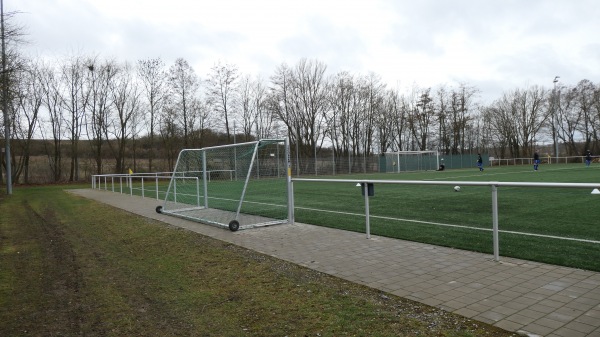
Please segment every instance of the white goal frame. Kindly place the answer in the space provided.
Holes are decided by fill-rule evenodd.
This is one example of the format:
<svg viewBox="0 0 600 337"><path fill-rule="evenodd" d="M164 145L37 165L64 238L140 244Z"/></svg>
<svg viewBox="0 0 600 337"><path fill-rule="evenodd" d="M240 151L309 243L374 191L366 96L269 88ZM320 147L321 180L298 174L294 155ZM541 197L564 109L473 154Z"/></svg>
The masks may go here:
<svg viewBox="0 0 600 337"><path fill-rule="evenodd" d="M285 223L293 223L293 215L291 175L291 165L288 138L264 139L256 141L194 149L184 149L180 152L162 205L156 207L157 212L216 226L228 228L232 231ZM277 203L260 200L261 193L275 194ZM246 200L249 189L253 194L254 200ZM261 185L266 192L255 187Z"/></svg>
<svg viewBox="0 0 600 337"><path fill-rule="evenodd" d="M385 172L390 172L395 173L411 171L419 171L438 170L440 167L439 151L435 150L426 150L424 151L404 151L388 152L384 153L386 160L386 168Z"/></svg>

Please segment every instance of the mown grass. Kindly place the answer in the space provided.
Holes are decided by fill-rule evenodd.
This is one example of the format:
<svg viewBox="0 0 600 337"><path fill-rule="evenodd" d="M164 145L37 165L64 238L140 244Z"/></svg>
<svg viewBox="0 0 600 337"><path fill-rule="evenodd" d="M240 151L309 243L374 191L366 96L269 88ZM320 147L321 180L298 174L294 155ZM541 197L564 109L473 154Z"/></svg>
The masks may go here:
<svg viewBox="0 0 600 337"><path fill-rule="evenodd" d="M34 335L135 336L406 336L422 335L453 336L505 336L510 334L490 326L357 285L197 234L176 228L68 194L60 186L16 188L13 196L0 195L0 336Z"/></svg>

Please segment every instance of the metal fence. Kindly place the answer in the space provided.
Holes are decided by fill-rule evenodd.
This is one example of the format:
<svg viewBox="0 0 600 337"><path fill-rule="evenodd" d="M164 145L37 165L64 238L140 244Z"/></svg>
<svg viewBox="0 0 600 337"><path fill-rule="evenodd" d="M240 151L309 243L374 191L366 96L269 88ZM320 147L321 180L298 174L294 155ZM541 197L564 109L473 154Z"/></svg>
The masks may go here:
<svg viewBox="0 0 600 337"><path fill-rule="evenodd" d="M363 189L365 208L365 230L367 238L370 239L370 221L369 196L372 192L375 184L394 184L417 185L432 185L477 186L490 186L492 195L492 214L493 252L495 261L499 261L499 239L498 216L498 187L516 187L539 188L586 188L599 189L600 183L544 183L522 182L502 182L490 181L486 182L466 181L435 181L403 180L368 180L346 179L319 179L293 178L291 183L300 182L333 183L345 183L360 184ZM592 241L599 244L600 242Z"/></svg>
<svg viewBox="0 0 600 337"><path fill-rule="evenodd" d="M293 177L319 176L335 176L349 174L394 172L395 171L386 169L386 162L385 157L379 154L366 156L336 156L332 153L329 155L321 155L313 157L290 157ZM452 169L471 168L476 166L477 154L439 154L436 158L436 164L422 169L409 168L408 171L413 170L434 170L438 169L437 161L439 158L439 164L443 164L446 169ZM482 154L483 163L486 167L490 163L487 154Z"/></svg>
<svg viewBox="0 0 600 337"><path fill-rule="evenodd" d="M92 189L108 190L113 192L126 193L132 195L140 193L143 198L150 194L158 200L161 200L161 192L164 198L164 192L160 190L159 186L161 181L167 183L172 177L172 172L156 172L158 173L126 174L112 174L92 175ZM137 184L139 181L139 187Z"/></svg>
<svg viewBox="0 0 600 337"><path fill-rule="evenodd" d="M364 190L365 218L365 231L367 238L371 238L370 228L369 189L376 184L435 185L466 186L489 186L491 190L492 202L493 255L495 260L499 262L499 249L498 198L498 187L545 188L565 188L592 189L596 192L600 187L600 183L544 183L520 182L474 181L441 181L395 180L335 179L292 178L291 208L289 223L294 223L294 208L295 202L294 198L293 185L301 182L360 184ZM171 177L166 171L154 174L120 174L94 175L92 179L92 188L133 195L156 198L157 201L165 198L165 189L160 190L160 184L167 184ZM594 243L600 243L592 240L587 241Z"/></svg>
<svg viewBox="0 0 600 337"><path fill-rule="evenodd" d="M490 166L500 166L533 165L533 158L498 158L490 157L489 162ZM542 164L556 164L579 163L585 163L585 156L570 156L560 157L544 156L540 156L540 160ZM600 156L593 156L591 161L598 162Z"/></svg>

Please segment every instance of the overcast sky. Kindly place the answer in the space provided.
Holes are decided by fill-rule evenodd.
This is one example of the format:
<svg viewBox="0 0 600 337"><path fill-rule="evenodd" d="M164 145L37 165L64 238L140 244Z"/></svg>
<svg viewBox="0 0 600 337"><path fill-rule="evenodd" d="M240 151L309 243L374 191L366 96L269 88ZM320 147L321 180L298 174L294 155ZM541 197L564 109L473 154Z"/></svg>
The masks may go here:
<svg viewBox="0 0 600 337"><path fill-rule="evenodd" d="M485 101L498 98L504 91L536 85L552 88L554 76L559 75L562 84L574 85L583 78L600 83L600 1L596 0L361 0L305 0L299 1L269 0L4 0L5 11L20 11L18 21L26 27L30 43L27 47L27 54L60 59L74 55L98 55L103 58L134 62L138 60L161 57L169 67L179 56L188 61L202 79L216 62L236 64L242 73L261 76L267 79L281 63L294 65L303 57L325 62L329 75L344 70L356 74L376 73L391 87L399 87L404 90L414 84L423 87L464 83L477 87Z"/></svg>

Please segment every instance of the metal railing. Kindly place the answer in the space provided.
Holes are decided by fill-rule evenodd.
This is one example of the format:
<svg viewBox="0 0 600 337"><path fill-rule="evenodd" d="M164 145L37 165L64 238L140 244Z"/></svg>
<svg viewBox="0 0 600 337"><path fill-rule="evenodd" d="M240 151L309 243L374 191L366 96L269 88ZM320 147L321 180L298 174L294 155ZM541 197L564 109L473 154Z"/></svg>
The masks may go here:
<svg viewBox="0 0 600 337"><path fill-rule="evenodd" d="M533 165L533 158L496 158L490 157L489 160L490 162L490 166L498 166L521 165ZM556 157L540 156L540 160L545 164L554 164L581 163L585 163L585 156L574 156ZM592 156L592 160L597 160L600 156Z"/></svg>
<svg viewBox="0 0 600 337"><path fill-rule="evenodd" d="M160 201L160 194L159 181L164 180L170 181L172 177L168 172L159 172L160 173L126 174L112 174L92 175L92 189L109 190L113 192L126 193L133 195L135 190L141 190L141 196L145 198L147 190L153 191L156 199ZM139 181L141 184L140 188L135 187L133 186L135 181ZM153 185L153 188L147 189L149 185ZM189 179L196 179L198 178L192 177ZM115 184L117 185L115 189Z"/></svg>
<svg viewBox="0 0 600 337"><path fill-rule="evenodd" d="M499 261L499 239L498 216L498 187L518 187L541 188L588 188L597 189L600 187L600 183L544 183L522 182L504 182L490 181L486 182L464 181L435 181L401 180L368 180L346 179L319 179L297 178L292 178L292 184L296 182L338 183L345 183L360 184L363 189L365 208L365 230L367 239L371 239L370 230L369 190L369 185L380 184L429 185L479 186L487 186L491 187L492 199L492 211L493 253L495 261Z"/></svg>
<svg viewBox="0 0 600 337"><path fill-rule="evenodd" d="M408 180L382 180L348 179L325 179L291 178L292 190L290 194L292 209L289 222L294 223L294 213L293 209L295 204L293 188L294 183L301 182L360 184L364 190L365 218L365 231L367 239L371 239L369 199L369 185L379 184L430 185L471 186L490 186L492 195L492 216L493 250L494 260L499 262L499 250L498 197L498 187L548 188L590 188L595 190L600 188L600 183L545 183L523 182L507 182L489 181L485 182L469 181L430 181ZM145 190L150 185L154 185L150 190L154 192L156 199L160 200L159 180L170 180L172 176L153 174L107 174L92 176L92 188L124 193L134 195L134 190L141 190L141 196L146 197ZM140 180L140 188L133 186L134 182ZM600 242L591 240L578 240L596 243ZM196 177L185 177L185 179L199 179ZM198 187L196 192L199 197L200 192ZM526 233L519 234L530 235Z"/></svg>

